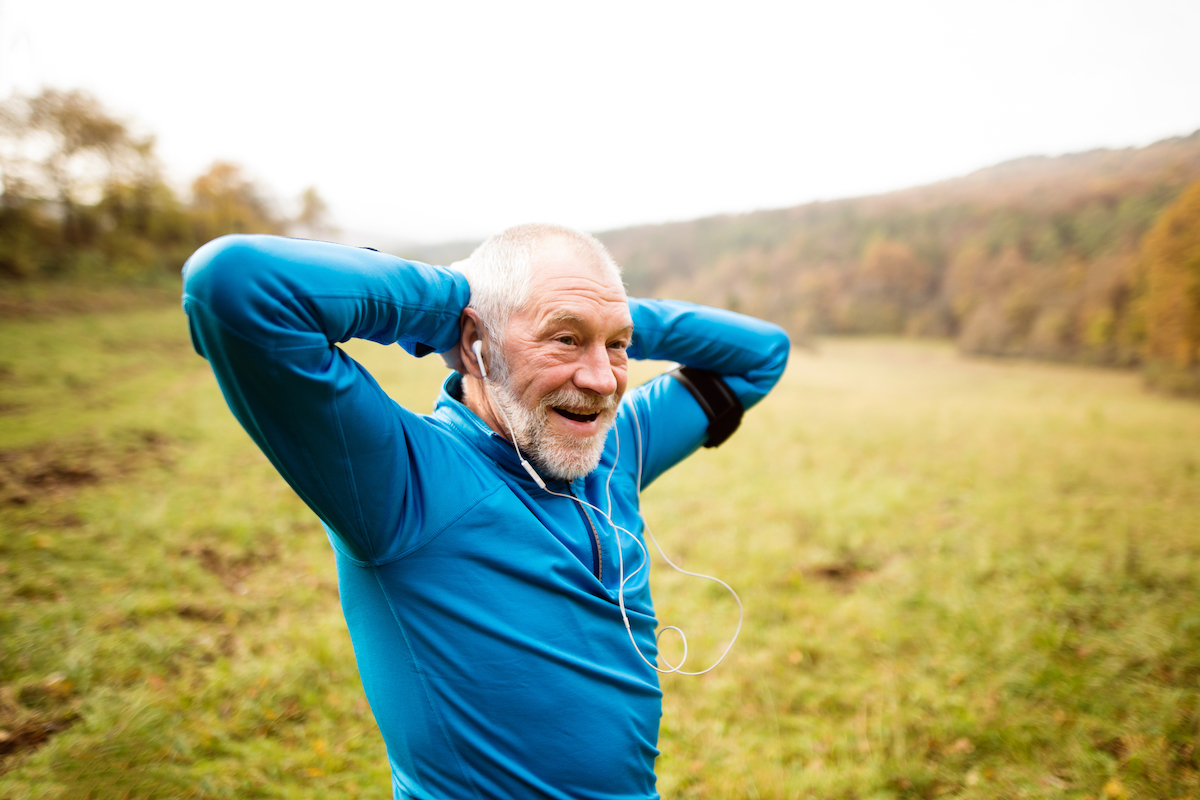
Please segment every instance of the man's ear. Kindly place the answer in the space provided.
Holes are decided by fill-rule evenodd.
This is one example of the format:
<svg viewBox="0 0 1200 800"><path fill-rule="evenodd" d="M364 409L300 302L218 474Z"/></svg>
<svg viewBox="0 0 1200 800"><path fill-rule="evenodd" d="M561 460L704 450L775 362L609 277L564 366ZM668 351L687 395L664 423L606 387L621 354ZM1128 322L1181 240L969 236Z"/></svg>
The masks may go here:
<svg viewBox="0 0 1200 800"><path fill-rule="evenodd" d="M466 308L462 313L460 324L459 356L464 367L464 373L476 378L482 378L482 371L472 348L475 342L482 339L483 327L478 315L474 309Z"/></svg>

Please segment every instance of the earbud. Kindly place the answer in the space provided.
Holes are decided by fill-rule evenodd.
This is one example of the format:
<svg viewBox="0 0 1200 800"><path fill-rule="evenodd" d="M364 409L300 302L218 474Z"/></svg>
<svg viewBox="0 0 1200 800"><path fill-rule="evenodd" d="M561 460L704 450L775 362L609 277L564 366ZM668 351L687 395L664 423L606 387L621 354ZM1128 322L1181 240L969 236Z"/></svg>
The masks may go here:
<svg viewBox="0 0 1200 800"><path fill-rule="evenodd" d="M476 339L472 345L472 349L475 354L483 379L488 380L487 372L482 355L482 339Z"/></svg>

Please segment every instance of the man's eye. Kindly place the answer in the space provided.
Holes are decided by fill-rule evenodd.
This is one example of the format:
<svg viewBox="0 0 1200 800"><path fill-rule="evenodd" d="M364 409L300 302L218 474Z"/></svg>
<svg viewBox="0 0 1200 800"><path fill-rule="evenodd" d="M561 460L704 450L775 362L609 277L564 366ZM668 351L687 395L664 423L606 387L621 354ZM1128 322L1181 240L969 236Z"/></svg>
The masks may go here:
<svg viewBox="0 0 1200 800"><path fill-rule="evenodd" d="M628 347L628 343L624 341L617 341L609 343L608 347L615 349L623 350Z"/></svg>
<svg viewBox="0 0 1200 800"><path fill-rule="evenodd" d="M557 338L558 342L565 345L573 345L575 342L574 338L570 336L561 336Z"/></svg>

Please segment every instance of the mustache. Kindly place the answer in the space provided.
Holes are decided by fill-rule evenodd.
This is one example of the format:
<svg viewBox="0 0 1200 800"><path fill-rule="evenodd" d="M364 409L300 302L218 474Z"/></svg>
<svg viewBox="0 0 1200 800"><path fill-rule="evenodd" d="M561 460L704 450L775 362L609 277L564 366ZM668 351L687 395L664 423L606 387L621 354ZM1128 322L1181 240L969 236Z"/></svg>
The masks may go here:
<svg viewBox="0 0 1200 800"><path fill-rule="evenodd" d="M614 411L619 404L619 399L616 393L601 397L583 392L568 386L564 386L543 397L539 405L544 408L564 408L576 413L591 414L598 414Z"/></svg>

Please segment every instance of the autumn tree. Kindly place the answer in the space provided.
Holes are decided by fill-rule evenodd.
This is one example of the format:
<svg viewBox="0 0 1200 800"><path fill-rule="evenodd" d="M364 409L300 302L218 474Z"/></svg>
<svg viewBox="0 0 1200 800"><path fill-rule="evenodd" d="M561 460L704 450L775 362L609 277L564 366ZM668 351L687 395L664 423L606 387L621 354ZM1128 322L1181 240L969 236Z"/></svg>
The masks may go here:
<svg viewBox="0 0 1200 800"><path fill-rule="evenodd" d="M239 166L225 161L216 161L207 172L193 181L191 210L194 229L198 240L204 242L228 233L281 233L284 227L256 186L246 178Z"/></svg>
<svg viewBox="0 0 1200 800"><path fill-rule="evenodd" d="M69 246L80 245L90 233L86 228L87 220L80 207L88 199L95 200L121 169L139 160L139 143L133 139L125 125L108 114L92 96L78 90L66 92L47 88L25 102L24 132L31 149L40 156L40 174L46 181L61 210L64 242Z"/></svg>
<svg viewBox="0 0 1200 800"><path fill-rule="evenodd" d="M1185 190L1174 203L1162 212L1144 240L1142 254L1144 277L1144 292L1142 302L1145 336L1144 351L1148 376L1153 383L1167 390L1190 394L1200 394L1200 180Z"/></svg>
<svg viewBox="0 0 1200 800"><path fill-rule="evenodd" d="M0 275L15 277L121 274L142 272L175 260L191 240L174 194L163 181L151 138L139 138L85 92L47 89L35 96L14 95L0 105L0 171L3 177L3 200L0 204Z"/></svg>
<svg viewBox="0 0 1200 800"><path fill-rule="evenodd" d="M38 278L108 280L177 278L179 268L190 253L206 241L226 233L282 233L290 225L301 224L310 235L325 236L332 232L326 205L315 188L309 188L301 198L301 211L297 221L282 220L262 191L234 164L218 161L192 184L192 199L185 204L164 178L152 137L137 135L86 92L46 89L34 96L15 94L0 104L0 279L25 280Z"/></svg>
<svg viewBox="0 0 1200 800"><path fill-rule="evenodd" d="M933 276L928 264L917 258L912 249L907 243L881 237L870 242L865 249L859 268L859 280L863 288L875 291L905 307L912 307L926 299L929 293Z"/></svg>
<svg viewBox="0 0 1200 800"><path fill-rule="evenodd" d="M16 94L0 105L0 170L3 174L3 209L0 215L0 273L18 277L71 269L79 249L91 246L102 228L90 207L137 147L124 124L107 114L92 97L82 92L47 89L32 97Z"/></svg>

